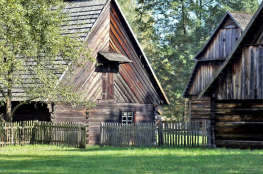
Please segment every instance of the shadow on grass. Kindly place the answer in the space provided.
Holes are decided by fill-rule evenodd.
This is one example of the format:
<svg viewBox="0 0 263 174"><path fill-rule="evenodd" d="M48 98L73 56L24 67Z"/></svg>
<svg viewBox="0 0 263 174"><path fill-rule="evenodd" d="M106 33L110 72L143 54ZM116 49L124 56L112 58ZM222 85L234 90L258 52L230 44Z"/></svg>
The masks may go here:
<svg viewBox="0 0 263 174"><path fill-rule="evenodd" d="M47 153L38 153L18 155L8 154L8 153L0 155L0 173L10 174L19 173L53 173L60 173L64 174L69 173L75 174L90 173L108 174L115 173L152 173L156 174L165 173L242 173L263 173L263 168L261 167L263 163L263 156L259 154L252 154L248 153L240 154L229 153L223 154L208 154L214 150L204 149L205 153L195 155L195 151L200 151L200 149L190 149L190 150L179 148L157 148L144 148L140 149L134 148L129 149L121 148L109 148L91 147L86 149L71 149L63 148L58 151L52 150ZM174 153L174 151L180 151L180 153Z"/></svg>

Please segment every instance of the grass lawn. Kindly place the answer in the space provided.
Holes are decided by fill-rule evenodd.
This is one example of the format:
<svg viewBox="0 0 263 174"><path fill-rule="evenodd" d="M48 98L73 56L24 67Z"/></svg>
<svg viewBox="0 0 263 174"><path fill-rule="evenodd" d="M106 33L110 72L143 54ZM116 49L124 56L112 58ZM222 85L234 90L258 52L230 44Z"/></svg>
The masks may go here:
<svg viewBox="0 0 263 174"><path fill-rule="evenodd" d="M0 173L6 174L19 173L23 174L40 173L46 174L49 173L89 174L93 173L100 174L123 173L127 174L144 173L152 173L156 174L167 173L185 173L189 174L196 173L210 173L215 174L220 173L224 174L231 173L263 173L263 150L244 150L222 149L180 148L101 148L97 146L87 147L87 149L79 149L60 146L34 145L29 145L27 146L10 146L0 148Z"/></svg>

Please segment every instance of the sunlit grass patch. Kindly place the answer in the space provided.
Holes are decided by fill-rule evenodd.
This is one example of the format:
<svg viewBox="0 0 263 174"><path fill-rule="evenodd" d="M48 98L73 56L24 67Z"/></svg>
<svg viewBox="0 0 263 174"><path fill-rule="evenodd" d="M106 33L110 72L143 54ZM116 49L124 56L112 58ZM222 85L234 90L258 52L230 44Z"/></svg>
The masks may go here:
<svg viewBox="0 0 263 174"><path fill-rule="evenodd" d="M11 146L0 148L0 173L5 173L9 174L14 173L84 173L129 173L152 173L156 174L163 173L224 173L263 173L263 150L244 150L222 149L183 148L113 148L111 147L101 148L97 146L90 146L85 149L80 149L61 146L33 145L29 145L27 146Z"/></svg>

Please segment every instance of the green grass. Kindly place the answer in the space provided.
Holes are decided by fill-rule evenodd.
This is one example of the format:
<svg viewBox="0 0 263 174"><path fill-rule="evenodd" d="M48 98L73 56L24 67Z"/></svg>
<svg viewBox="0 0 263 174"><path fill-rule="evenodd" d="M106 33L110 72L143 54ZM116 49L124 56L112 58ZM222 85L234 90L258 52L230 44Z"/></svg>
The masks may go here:
<svg viewBox="0 0 263 174"><path fill-rule="evenodd" d="M41 174L54 173L85 174L89 173L100 174L108 174L115 173L119 174L123 173L127 174L138 173L152 173L156 174L167 173L185 173L189 174L196 173L207 173L215 174L220 173L224 174L231 173L263 173L263 151L261 150L206 149L196 148L108 148L110 147L102 148L97 146L87 147L87 149L80 149L58 146L36 145L30 145L26 146L10 146L0 148L0 173L7 174L19 173L26 174L43 173Z"/></svg>

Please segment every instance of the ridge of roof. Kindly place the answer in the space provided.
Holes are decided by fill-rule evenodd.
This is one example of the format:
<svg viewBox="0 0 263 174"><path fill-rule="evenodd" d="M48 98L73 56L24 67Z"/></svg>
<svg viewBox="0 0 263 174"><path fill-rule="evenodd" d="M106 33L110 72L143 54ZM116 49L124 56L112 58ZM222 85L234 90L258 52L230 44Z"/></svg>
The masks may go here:
<svg viewBox="0 0 263 174"><path fill-rule="evenodd" d="M259 18L259 14L263 15L262 14L263 10L263 1L261 4L254 15L253 16L248 24L248 25L245 30L242 34L240 38L237 42L235 46L230 53L227 58L222 65L215 73L211 80L210 81L203 90L198 96L200 98L205 94L208 92L211 87L221 76L229 63L234 57L233 57L235 53L236 53L238 49L242 49L242 45L244 45L246 41L246 39L250 39L249 38L245 36L250 32L255 32L253 31L249 31L253 29L253 25L257 18Z"/></svg>

